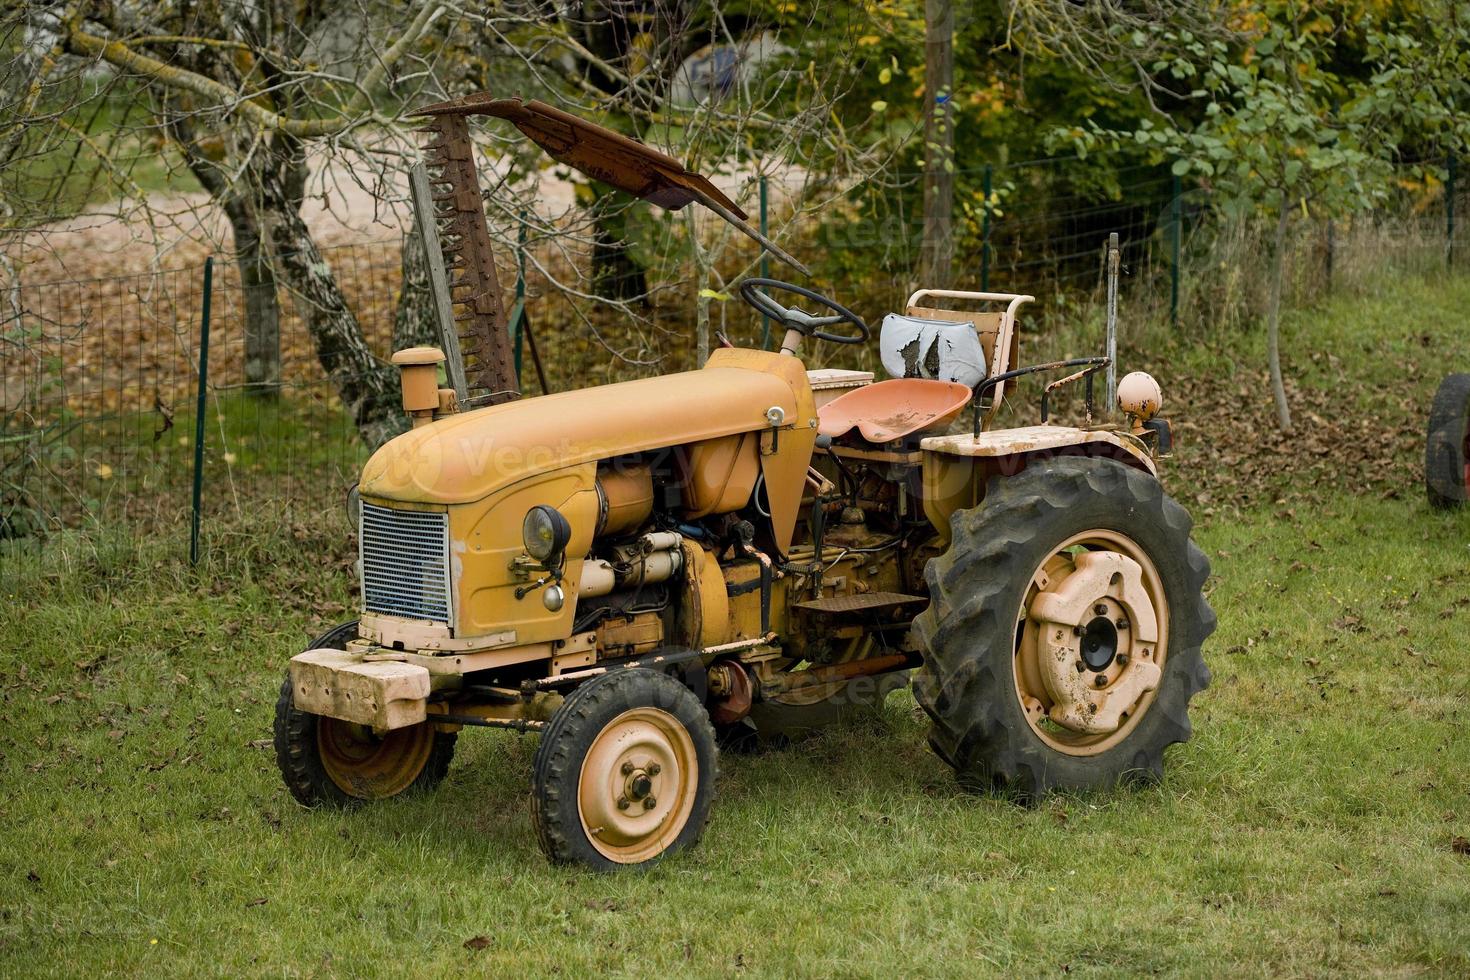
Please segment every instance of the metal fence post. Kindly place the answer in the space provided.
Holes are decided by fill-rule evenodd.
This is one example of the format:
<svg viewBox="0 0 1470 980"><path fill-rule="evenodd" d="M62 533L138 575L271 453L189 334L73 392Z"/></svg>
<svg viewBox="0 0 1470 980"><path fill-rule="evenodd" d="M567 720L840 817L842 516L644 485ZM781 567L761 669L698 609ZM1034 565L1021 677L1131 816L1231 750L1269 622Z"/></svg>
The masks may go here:
<svg viewBox="0 0 1470 980"><path fill-rule="evenodd" d="M1177 331L1181 272L1182 230L1182 180L1180 175L1174 173L1172 181L1171 220L1171 327Z"/></svg>
<svg viewBox="0 0 1470 980"><path fill-rule="evenodd" d="M984 168L983 177L983 191L984 197L982 222L981 291L989 291L990 269L990 250L993 182L993 164L987 163Z"/></svg>
<svg viewBox="0 0 1470 980"><path fill-rule="evenodd" d="M768 180L766 174L761 174L758 181L759 207L759 230L762 238L769 238L768 219ZM768 350L770 344L771 322L769 317L762 313L762 333L761 350ZM760 277L769 278L769 251L763 247L760 258Z"/></svg>
<svg viewBox="0 0 1470 980"><path fill-rule="evenodd" d="M206 399L208 383L208 358L211 309L213 256L208 256L204 264L198 374L198 384L194 440L194 458L190 547L190 564L196 566L199 556L205 428Z"/></svg>
<svg viewBox="0 0 1470 980"><path fill-rule="evenodd" d="M1335 221L1329 216L1326 226L1325 277L1326 290L1330 292L1332 290L1333 282L1335 254Z"/></svg>
<svg viewBox="0 0 1470 980"><path fill-rule="evenodd" d="M1447 176L1445 197L1446 201L1446 252L1447 268L1453 268L1455 230L1455 190L1457 167L1457 158L1452 151L1447 157Z"/></svg>

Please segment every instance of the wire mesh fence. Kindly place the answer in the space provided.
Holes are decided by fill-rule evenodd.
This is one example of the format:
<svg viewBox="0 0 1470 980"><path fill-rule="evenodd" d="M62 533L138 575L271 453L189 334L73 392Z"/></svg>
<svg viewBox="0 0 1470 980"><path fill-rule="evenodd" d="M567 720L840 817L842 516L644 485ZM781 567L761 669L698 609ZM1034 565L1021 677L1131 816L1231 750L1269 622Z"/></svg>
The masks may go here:
<svg viewBox="0 0 1470 980"><path fill-rule="evenodd" d="M284 286L245 286L237 262L214 261L205 385L201 467L194 467L205 290L202 266L91 280L21 282L8 296L8 316L0 319L0 538L26 538L60 526L122 525L140 532L187 525L197 475L206 534L212 517L335 510L370 452L324 370L309 319ZM1105 239L1117 232L1125 271L1124 304L1167 316L1191 316L1257 287L1260 239L1220 221L1207 187L1180 181L1166 164L1120 168L1101 186L1067 160L1030 161L969 171L956 218L955 286L1032 294L1057 304L1102 288ZM532 244L528 253L501 255L523 392L536 394L697 366L692 339L694 288L685 258L670 253L649 266L663 275L648 300L610 308L592 298L585 256ZM1345 219L1297 221L1294 243L1295 274L1315 290L1390 262L1404 268L1442 269L1464 253L1463 202L1449 166L1430 173L1406 165L1402 202ZM877 215L834 209L785 230L827 261L832 294L895 310L912 287L923 221L915 214ZM374 355L385 360L391 352L403 285L403 240L326 247L321 254ZM738 344L759 345L767 333L760 319L726 294L713 306L712 325ZM761 188L763 213L792 215L794 190L773 180ZM262 341L258 292L267 288L279 315ZM746 254L723 269L730 279L753 270ZM263 374L258 363L263 341L275 364ZM1033 316L1056 313L1043 302Z"/></svg>

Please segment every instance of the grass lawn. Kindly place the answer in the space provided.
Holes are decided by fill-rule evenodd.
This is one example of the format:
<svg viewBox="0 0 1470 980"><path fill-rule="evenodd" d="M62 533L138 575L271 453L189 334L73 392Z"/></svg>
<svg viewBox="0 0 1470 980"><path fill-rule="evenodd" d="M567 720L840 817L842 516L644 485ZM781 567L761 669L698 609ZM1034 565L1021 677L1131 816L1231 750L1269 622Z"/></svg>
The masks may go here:
<svg viewBox="0 0 1470 980"><path fill-rule="evenodd" d="M345 814L300 810L283 790L268 745L272 703L284 662L316 624L341 618L350 601L343 543L298 528L252 535L252 546L192 577L176 566L176 542L57 541L43 556L6 554L0 584L5 715L0 853L0 974L148 971L272 974L512 972L584 974L965 974L987 969L1039 972L1447 972L1470 971L1470 861L1453 842L1469 835L1466 630L1470 625L1470 515L1439 516L1417 503L1341 497L1288 524L1268 513L1198 531L1218 573L1211 589L1222 627L1207 649L1216 681L1196 702L1194 741L1171 751L1167 781L1146 791L1054 799L1035 809L958 792L948 772L923 746L923 725L909 695L896 694L877 723L839 728L779 752L725 758L714 816L701 847L648 873L602 877L546 866L533 842L526 791L534 740L510 733L466 732L449 778L437 793Z"/></svg>
<svg viewBox="0 0 1470 980"><path fill-rule="evenodd" d="M1300 445L1270 433L1257 338L1165 352L1192 384L1174 400L1191 436L1167 477L1200 518L1196 537L1215 563L1210 592L1221 626L1204 651L1216 680L1194 703L1195 739L1170 751L1166 781L1143 791L1053 798L1034 809L963 793L924 744L924 722L907 692L892 697L880 719L835 729L781 751L725 757L713 819L700 847L646 873L602 877L546 865L534 843L527 798L533 737L466 731L448 779L438 792L347 813L300 810L279 781L269 743L273 704L286 661L312 634L352 616L352 544L340 517L283 520L245 494L240 517L210 520L206 563L189 572L181 532L165 527L148 537L60 533L40 551L0 550L0 827L0 976L118 972L263 974L970 975L977 973L1470 973L1470 745L1460 731L1470 711L1470 514L1435 514L1423 504L1414 471L1425 405L1439 374L1464 358L1462 315L1470 285L1408 282L1398 300L1340 298L1286 323L1304 435ZM277 475L263 421L226 406L226 443L237 477ZM1327 391L1382 410L1375 415L1323 402ZM330 437L297 460L316 462Z"/></svg>

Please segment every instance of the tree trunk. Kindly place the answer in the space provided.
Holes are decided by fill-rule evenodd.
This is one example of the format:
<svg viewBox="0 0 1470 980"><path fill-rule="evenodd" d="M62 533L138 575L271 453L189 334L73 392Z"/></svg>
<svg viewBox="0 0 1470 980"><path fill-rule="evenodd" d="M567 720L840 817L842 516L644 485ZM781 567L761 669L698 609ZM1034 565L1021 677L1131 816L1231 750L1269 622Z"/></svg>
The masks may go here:
<svg viewBox="0 0 1470 980"><path fill-rule="evenodd" d="M951 0L925 0L925 88L926 110L925 141L925 170L923 188L923 235L920 252L920 285L929 288L949 288L952 276L953 254L952 216L954 191L953 152L954 139L952 102L954 13Z"/></svg>
<svg viewBox="0 0 1470 980"><path fill-rule="evenodd" d="M186 164L210 195L224 210L232 228L236 263L240 274L245 307L245 357L244 370L248 393L265 397L275 397L279 394L281 367L280 340L280 304L276 273L265 245L266 235L262 225L262 214L268 211L254 195L252 167L240 180L231 179L227 163L215 159L199 142L187 116L181 115L170 120L171 130L183 153Z"/></svg>
<svg viewBox="0 0 1470 980"><path fill-rule="evenodd" d="M1271 264L1267 322L1268 342L1268 359L1271 385L1280 428L1285 432L1292 431L1292 420L1285 392L1280 360L1279 326L1284 270L1284 256L1289 215L1288 203L1284 193L1280 202Z"/></svg>
<svg viewBox="0 0 1470 980"><path fill-rule="evenodd" d="M361 439L374 448L405 429L406 421L402 414L399 389L394 369L378 360L368 348L360 326L304 222L296 211L286 207L272 222L272 238L283 275L312 338L319 361L354 420Z"/></svg>
<svg viewBox="0 0 1470 980"><path fill-rule="evenodd" d="M423 239L415 223L411 225L403 241L401 264L401 290L396 310L392 344L394 351L416 346L442 346L438 328L427 257Z"/></svg>
<svg viewBox="0 0 1470 980"><path fill-rule="evenodd" d="M240 273L245 308L244 369L247 393L272 399L279 395L281 378L280 311L277 279L254 213L245 201L236 197L226 202L225 209L232 225L236 255L235 260Z"/></svg>

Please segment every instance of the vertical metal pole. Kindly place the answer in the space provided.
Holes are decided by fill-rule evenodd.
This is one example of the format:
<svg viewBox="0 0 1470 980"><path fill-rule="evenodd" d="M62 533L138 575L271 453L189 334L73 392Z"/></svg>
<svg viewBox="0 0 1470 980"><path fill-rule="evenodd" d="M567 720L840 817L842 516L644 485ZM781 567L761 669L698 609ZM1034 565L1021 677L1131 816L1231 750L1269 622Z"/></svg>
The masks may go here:
<svg viewBox="0 0 1470 980"><path fill-rule="evenodd" d="M194 442L194 462L192 496L192 513L190 543L190 565L196 565L199 557L199 537L200 533L204 452L206 400L208 380L208 357L211 310L213 256L208 256L204 266L201 322L198 370L198 382Z"/></svg>
<svg viewBox="0 0 1470 980"><path fill-rule="evenodd" d="M1106 400L1104 413L1111 413L1116 403L1116 352L1118 284L1120 265L1119 233L1110 233L1107 243L1107 292L1106 355L1109 359L1106 371Z"/></svg>
<svg viewBox="0 0 1470 980"><path fill-rule="evenodd" d="M763 238L769 238L768 219L768 186L767 175L761 174L758 181L759 205L759 230ZM768 350L770 344L771 322L769 317L762 313L762 333L761 350ZM769 266L768 251L763 248L760 259L760 277L769 279Z"/></svg>
<svg viewBox="0 0 1470 980"><path fill-rule="evenodd" d="M1172 181L1171 224L1171 326L1177 331L1181 269L1180 271L1182 244L1182 181L1180 175L1174 174ZM1109 408L1110 410L1113 393L1110 387L1109 396Z"/></svg>
<svg viewBox="0 0 1470 980"><path fill-rule="evenodd" d="M989 291L990 269L990 251L993 179L993 166L988 162L984 167L983 178L983 191L984 197L982 222L981 291Z"/></svg>
<svg viewBox="0 0 1470 980"><path fill-rule="evenodd" d="M1326 232L1325 277L1327 292L1331 291L1333 283L1335 255L1335 221L1329 217L1327 221Z"/></svg>
<svg viewBox="0 0 1470 980"><path fill-rule="evenodd" d="M1446 199L1446 234L1447 238L1446 249L1447 267L1453 268L1453 258L1455 231L1455 190L1457 167L1457 157L1452 153L1448 155L1447 166Z"/></svg>
<svg viewBox="0 0 1470 980"><path fill-rule="evenodd" d="M523 358L523 347L525 312L525 297L526 293L525 276L526 212L520 211L517 238L517 277L514 293L515 299L513 324L513 357L515 374L518 386L521 385Z"/></svg>

